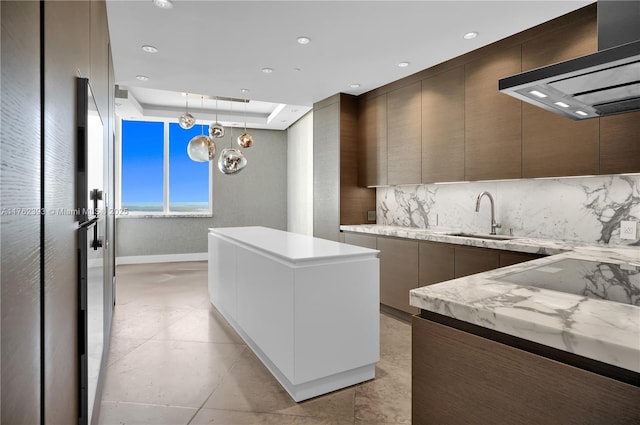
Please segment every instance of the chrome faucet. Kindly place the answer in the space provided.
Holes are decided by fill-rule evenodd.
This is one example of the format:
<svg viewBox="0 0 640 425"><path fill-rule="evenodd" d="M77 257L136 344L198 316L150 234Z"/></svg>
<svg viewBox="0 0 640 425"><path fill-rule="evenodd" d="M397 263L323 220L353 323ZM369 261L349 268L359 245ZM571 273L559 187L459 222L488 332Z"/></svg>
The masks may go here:
<svg viewBox="0 0 640 425"><path fill-rule="evenodd" d="M495 211L494 200L491 194L486 191L482 191L478 196L476 201L476 205L475 212L479 212L481 198L486 195L489 198L491 206L491 230L490 234L495 236L496 232L496 228L501 228L501 225L496 222L495 217Z"/></svg>

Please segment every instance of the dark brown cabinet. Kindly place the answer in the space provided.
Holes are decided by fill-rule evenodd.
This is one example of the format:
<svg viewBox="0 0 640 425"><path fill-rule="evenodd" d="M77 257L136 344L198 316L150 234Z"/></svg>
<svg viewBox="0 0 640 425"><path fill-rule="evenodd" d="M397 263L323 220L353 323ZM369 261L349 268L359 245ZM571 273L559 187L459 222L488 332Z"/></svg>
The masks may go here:
<svg viewBox="0 0 640 425"><path fill-rule="evenodd" d="M504 95L497 90L497 82L500 78L519 73L521 69L521 46L518 45L506 48L494 48L484 56L466 64L465 93L465 179L470 180L511 179L520 178L522 173L521 148L521 102L509 96Z"/></svg>
<svg viewBox="0 0 640 425"><path fill-rule="evenodd" d="M607 117L600 118L600 174L631 173L640 172L640 112L634 112Z"/></svg>
<svg viewBox="0 0 640 425"><path fill-rule="evenodd" d="M339 225L344 224L361 224L367 222L367 211L375 209L375 190L358 186L358 133L357 102L354 96L343 94L338 94L315 104L313 111L313 180L314 236L336 241L339 239Z"/></svg>
<svg viewBox="0 0 640 425"><path fill-rule="evenodd" d="M417 313L418 309L409 305L409 291L420 286L418 280L419 252L419 245L418 241L384 237L378 237L377 242L377 246L380 251L380 303L405 312L413 314Z"/></svg>
<svg viewBox="0 0 640 425"><path fill-rule="evenodd" d="M490 249L471 247L455 246L455 278L462 277L495 269L500 267L499 251Z"/></svg>
<svg viewBox="0 0 640 425"><path fill-rule="evenodd" d="M378 186L387 184L387 95L382 95L377 97L363 101L360 105L360 135L361 163L359 169L359 181L361 186Z"/></svg>
<svg viewBox="0 0 640 425"><path fill-rule="evenodd" d="M346 232L342 235L344 235L344 243L372 249L377 249L377 237L372 235L368 235L355 233Z"/></svg>
<svg viewBox="0 0 640 425"><path fill-rule="evenodd" d="M419 286L424 286L453 279L455 275L455 246L449 244L433 242L419 242Z"/></svg>
<svg viewBox="0 0 640 425"><path fill-rule="evenodd" d="M417 424L574 424L636 424L640 414L640 388L517 348L414 315L412 319L412 423Z"/></svg>
<svg viewBox="0 0 640 425"><path fill-rule="evenodd" d="M419 81L410 85L395 90L387 94L387 166L388 184L392 185L405 184L421 184L421 85Z"/></svg>
<svg viewBox="0 0 640 425"><path fill-rule="evenodd" d="M464 180L465 122L465 95L464 91L465 81L465 74L463 65L422 80L422 183L458 181Z"/></svg>
<svg viewBox="0 0 640 425"><path fill-rule="evenodd" d="M599 119L575 121L526 103L522 103L522 144L523 178L578 175L588 175L597 174L599 170ZM595 19L584 19L573 24L571 31L555 31L547 32L527 42L522 45L522 67L524 71L584 55L597 51L597 32Z"/></svg>
<svg viewBox="0 0 640 425"><path fill-rule="evenodd" d="M499 257L499 267L505 267L511 265L520 263L543 257L539 254L533 254L513 252L500 252Z"/></svg>

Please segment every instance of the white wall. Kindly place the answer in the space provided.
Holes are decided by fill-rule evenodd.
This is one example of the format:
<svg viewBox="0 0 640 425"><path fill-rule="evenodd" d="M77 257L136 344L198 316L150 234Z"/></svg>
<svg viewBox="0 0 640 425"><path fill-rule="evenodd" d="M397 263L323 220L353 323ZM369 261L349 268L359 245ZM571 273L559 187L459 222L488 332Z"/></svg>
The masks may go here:
<svg viewBox="0 0 640 425"><path fill-rule="evenodd" d="M313 235L313 111L310 111L290 127L287 132L287 231L309 235Z"/></svg>
<svg viewBox="0 0 640 425"><path fill-rule="evenodd" d="M488 199L482 199L479 213L475 212L476 197L483 191L489 191L495 199L496 220L503 225L496 233L534 238L577 241L592 244L628 245L640 243L640 238L633 240L620 240L620 220L640 221L640 175L615 175L607 176L480 182L387 187L377 189L377 223L381 224L483 233L490 232L490 205Z"/></svg>

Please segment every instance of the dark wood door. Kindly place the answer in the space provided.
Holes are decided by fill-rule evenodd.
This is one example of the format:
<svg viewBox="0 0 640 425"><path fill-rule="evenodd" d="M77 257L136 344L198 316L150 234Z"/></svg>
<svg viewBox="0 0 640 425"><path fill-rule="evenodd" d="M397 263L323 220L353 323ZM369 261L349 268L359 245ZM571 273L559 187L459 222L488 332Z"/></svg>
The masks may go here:
<svg viewBox="0 0 640 425"><path fill-rule="evenodd" d="M600 174L635 173L640 172L640 112L634 112L623 114L600 118Z"/></svg>
<svg viewBox="0 0 640 425"><path fill-rule="evenodd" d="M464 180L464 160L465 120L464 112L465 99L464 94L465 75L463 65L422 80L422 183L460 181Z"/></svg>
<svg viewBox="0 0 640 425"><path fill-rule="evenodd" d="M419 286L418 279L419 248L418 241L405 240L392 238L378 237L377 246L380 251L380 303L408 313L415 314L420 310L409 305L409 291Z"/></svg>
<svg viewBox="0 0 640 425"><path fill-rule="evenodd" d="M540 177L597 174L599 169L598 159L599 129L599 119L575 121L523 102L523 134L522 138L523 154L523 177ZM597 29L595 20L585 18L571 24L569 28L564 27L554 31L545 33L527 42L522 45L522 63L523 71L529 70L591 53L597 51Z"/></svg>
<svg viewBox="0 0 640 425"><path fill-rule="evenodd" d="M495 269L499 267L499 252L495 250L471 247L455 247L455 278L461 277L486 271Z"/></svg>
<svg viewBox="0 0 640 425"><path fill-rule="evenodd" d="M443 243L423 242L419 242L419 286L428 285L453 279L455 275L455 246Z"/></svg>
<svg viewBox="0 0 640 425"><path fill-rule="evenodd" d="M500 78L519 73L521 69L521 47L519 45L506 48L494 48L482 57L467 64L465 68L465 179L470 180L509 179L520 178L522 174L521 159L521 102L497 91L497 82Z"/></svg>
<svg viewBox="0 0 640 425"><path fill-rule="evenodd" d="M403 184L421 184L421 83L417 82L388 93L387 100L388 161L387 165L388 171L388 184L392 185Z"/></svg>
<svg viewBox="0 0 640 425"><path fill-rule="evenodd" d="M387 184L387 95L382 95L375 98L366 100L361 103L360 118L361 154L361 163L359 164L360 180L359 182L361 186L378 186Z"/></svg>

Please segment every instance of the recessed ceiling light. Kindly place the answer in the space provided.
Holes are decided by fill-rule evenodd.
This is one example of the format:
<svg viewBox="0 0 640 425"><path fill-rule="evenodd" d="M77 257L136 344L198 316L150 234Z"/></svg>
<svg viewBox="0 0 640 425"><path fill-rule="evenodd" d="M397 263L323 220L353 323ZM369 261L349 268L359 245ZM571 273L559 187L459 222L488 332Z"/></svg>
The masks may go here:
<svg viewBox="0 0 640 425"><path fill-rule="evenodd" d="M588 116L588 113L585 112L580 110L575 111L576 114L583 116Z"/></svg>
<svg viewBox="0 0 640 425"><path fill-rule="evenodd" d="M534 96L540 98L546 98L547 96L547 95L537 90L532 90L528 92Z"/></svg>
<svg viewBox="0 0 640 425"><path fill-rule="evenodd" d="M298 112L298 109L291 109L292 114L293 113Z"/></svg>
<svg viewBox="0 0 640 425"><path fill-rule="evenodd" d="M293 70L298 72L301 71L301 68L296 68L298 67L294 68L293 69Z"/></svg>
<svg viewBox="0 0 640 425"><path fill-rule="evenodd" d="M303 45L308 44L310 43L311 39L307 37L303 36L299 37L298 36L297 41L298 43Z"/></svg>
<svg viewBox="0 0 640 425"><path fill-rule="evenodd" d="M173 7L173 4L171 0L153 0L153 4L158 7L161 8L165 9L169 9Z"/></svg>
<svg viewBox="0 0 640 425"><path fill-rule="evenodd" d="M558 102L554 102L555 105L565 108L568 108L569 106L569 105L563 102L559 101Z"/></svg>
<svg viewBox="0 0 640 425"><path fill-rule="evenodd" d="M262 72L268 74L272 73L274 70L271 68L262 68Z"/></svg>
<svg viewBox="0 0 640 425"><path fill-rule="evenodd" d="M119 106L117 107L121 106L121 103L115 102L115 106Z"/></svg>
<svg viewBox="0 0 640 425"><path fill-rule="evenodd" d="M400 62L399 64L398 62L398 67L405 68L403 67L408 67L410 63L408 62Z"/></svg>
<svg viewBox="0 0 640 425"><path fill-rule="evenodd" d="M155 47L150 45L144 45L141 47L144 52L151 53L157 53L158 51L159 50Z"/></svg>
<svg viewBox="0 0 640 425"><path fill-rule="evenodd" d="M350 87L354 89L359 88L360 86L360 84L358 83L353 83L349 85L351 86Z"/></svg>
<svg viewBox="0 0 640 425"><path fill-rule="evenodd" d="M142 75L137 75L136 78L141 81L146 81L150 79L148 76Z"/></svg>
<svg viewBox="0 0 640 425"><path fill-rule="evenodd" d="M279 122L283 123L287 122L287 120L282 120Z"/></svg>
<svg viewBox="0 0 640 425"><path fill-rule="evenodd" d="M465 34L464 33L463 38L468 40L476 38L479 34L478 32L469 32Z"/></svg>
<svg viewBox="0 0 640 425"><path fill-rule="evenodd" d="M243 88L242 88L239 90L243 93L248 93L249 91L249 89Z"/></svg>

